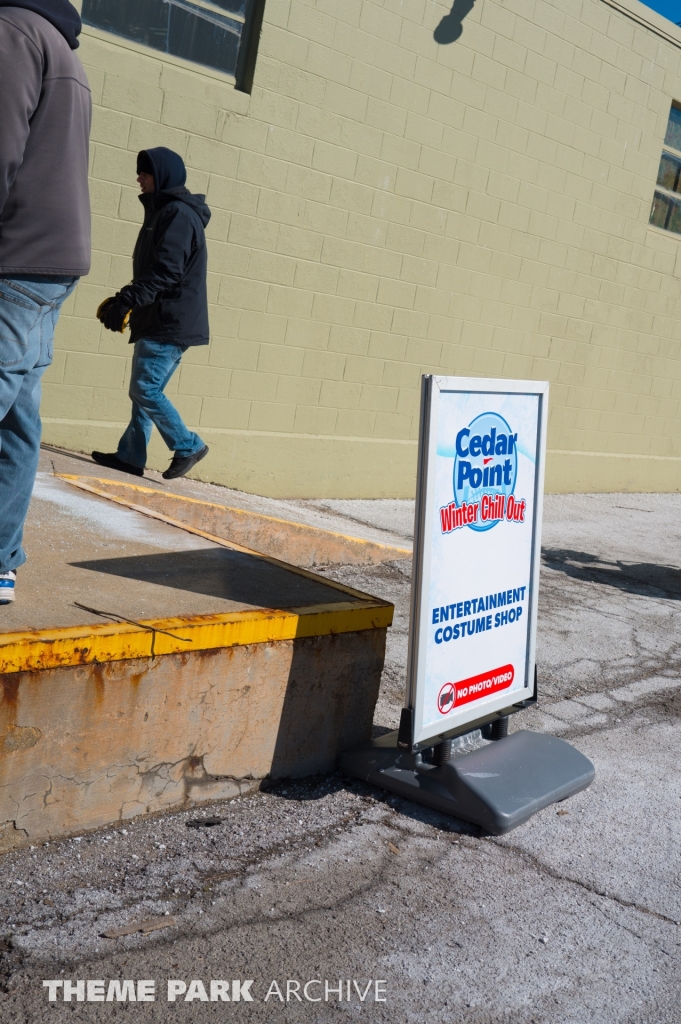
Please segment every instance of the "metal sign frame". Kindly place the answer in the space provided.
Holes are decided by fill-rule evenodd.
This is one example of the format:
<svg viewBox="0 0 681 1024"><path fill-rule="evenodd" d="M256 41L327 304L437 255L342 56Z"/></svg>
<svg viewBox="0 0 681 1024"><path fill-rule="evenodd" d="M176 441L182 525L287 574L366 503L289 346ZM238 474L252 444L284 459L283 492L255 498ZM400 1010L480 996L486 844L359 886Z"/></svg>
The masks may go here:
<svg viewBox="0 0 681 1024"><path fill-rule="evenodd" d="M548 382L450 377L426 375L422 377L422 389L415 519L414 554L406 692L398 743L399 747L415 750L429 746L493 720L501 713L517 710L535 697L535 657L537 612L549 386ZM430 593L432 538L434 515L438 412L441 394L453 392L465 394L529 395L537 397L537 425L532 532L529 581L527 639L523 687L485 697L483 706L473 702L456 716L456 724L448 727L444 718L440 728L422 726L425 679L425 651L430 623L425 612L424 596Z"/></svg>

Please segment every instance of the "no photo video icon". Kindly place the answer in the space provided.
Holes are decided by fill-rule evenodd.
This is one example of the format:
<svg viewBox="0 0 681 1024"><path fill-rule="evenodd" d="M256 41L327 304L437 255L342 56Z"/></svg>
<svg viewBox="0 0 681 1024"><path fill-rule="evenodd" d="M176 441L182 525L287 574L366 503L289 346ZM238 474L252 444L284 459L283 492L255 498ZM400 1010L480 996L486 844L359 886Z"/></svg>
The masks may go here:
<svg viewBox="0 0 681 1024"><path fill-rule="evenodd" d="M448 682L441 687L438 697L438 709L441 714L446 715L451 710L455 703L456 690L454 683Z"/></svg>

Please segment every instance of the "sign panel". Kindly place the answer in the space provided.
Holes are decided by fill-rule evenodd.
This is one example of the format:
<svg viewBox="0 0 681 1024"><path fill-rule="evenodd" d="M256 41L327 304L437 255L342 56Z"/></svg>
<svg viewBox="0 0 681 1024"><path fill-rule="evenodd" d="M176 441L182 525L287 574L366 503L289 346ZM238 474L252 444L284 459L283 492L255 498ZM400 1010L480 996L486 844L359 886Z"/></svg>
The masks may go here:
<svg viewBox="0 0 681 1024"><path fill-rule="evenodd" d="M544 382L489 380L427 376L423 380L407 703L413 710L413 744L422 744L532 696L533 688L548 387Z"/></svg>

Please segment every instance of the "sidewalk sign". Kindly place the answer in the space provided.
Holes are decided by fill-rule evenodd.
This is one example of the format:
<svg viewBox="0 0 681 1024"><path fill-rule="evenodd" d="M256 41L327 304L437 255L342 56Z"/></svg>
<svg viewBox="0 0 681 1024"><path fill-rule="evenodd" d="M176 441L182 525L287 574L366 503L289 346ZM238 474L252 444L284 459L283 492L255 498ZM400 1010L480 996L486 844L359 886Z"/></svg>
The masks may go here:
<svg viewBox="0 0 681 1024"><path fill-rule="evenodd" d="M533 697L539 565L549 383L427 376L423 378L415 527L414 565L406 705L413 710L411 745L424 746L493 713Z"/></svg>
<svg viewBox="0 0 681 1024"><path fill-rule="evenodd" d="M424 376L422 389L411 611L406 696L399 729L342 754L339 762L345 772L406 798L479 825L494 835L508 832L551 803L565 799L589 785L595 774L593 764L570 744L556 737L523 729L508 735L499 727L486 744L477 729L491 722L506 726L509 716L536 700L535 654L542 508L549 384L542 382ZM466 746L464 734L475 734L474 749ZM452 738L463 734L457 750L452 750Z"/></svg>

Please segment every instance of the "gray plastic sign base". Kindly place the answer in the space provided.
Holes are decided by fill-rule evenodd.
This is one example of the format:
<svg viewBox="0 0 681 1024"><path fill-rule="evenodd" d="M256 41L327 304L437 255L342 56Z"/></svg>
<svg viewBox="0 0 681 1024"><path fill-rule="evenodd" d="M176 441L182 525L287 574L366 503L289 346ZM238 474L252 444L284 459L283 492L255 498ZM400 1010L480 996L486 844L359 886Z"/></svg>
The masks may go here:
<svg viewBox="0 0 681 1024"><path fill-rule="evenodd" d="M390 733L341 755L340 766L346 773L430 808L475 824L494 835L501 835L519 826L544 807L573 795L589 786L595 775L594 765L570 744L553 736L522 730L468 753L459 755L439 767L425 763L419 754L397 749L397 732Z"/></svg>

